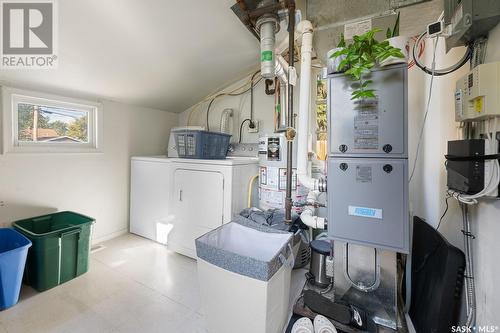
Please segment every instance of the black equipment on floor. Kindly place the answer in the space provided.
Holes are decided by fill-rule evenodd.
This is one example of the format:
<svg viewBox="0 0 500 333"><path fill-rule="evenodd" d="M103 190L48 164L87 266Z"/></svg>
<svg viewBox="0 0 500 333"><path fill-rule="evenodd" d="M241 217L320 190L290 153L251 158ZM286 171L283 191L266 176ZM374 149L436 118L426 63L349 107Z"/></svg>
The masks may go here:
<svg viewBox="0 0 500 333"><path fill-rule="evenodd" d="M459 314L465 267L465 255L461 250L448 243L441 234L419 217L414 217L413 246L412 252L411 301L409 314L417 333L448 333L453 325L459 325Z"/></svg>

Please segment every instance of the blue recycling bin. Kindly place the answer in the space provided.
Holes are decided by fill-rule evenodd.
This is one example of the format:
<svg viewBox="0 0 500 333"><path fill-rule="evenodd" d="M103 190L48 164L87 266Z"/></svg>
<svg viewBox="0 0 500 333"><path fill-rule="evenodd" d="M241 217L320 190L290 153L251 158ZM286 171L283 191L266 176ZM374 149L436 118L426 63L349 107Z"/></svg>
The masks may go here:
<svg viewBox="0 0 500 333"><path fill-rule="evenodd" d="M8 308L14 305L18 302L19 296L28 250L32 244L30 240L25 237L20 233L12 229L2 228L0 230L0 310Z"/></svg>

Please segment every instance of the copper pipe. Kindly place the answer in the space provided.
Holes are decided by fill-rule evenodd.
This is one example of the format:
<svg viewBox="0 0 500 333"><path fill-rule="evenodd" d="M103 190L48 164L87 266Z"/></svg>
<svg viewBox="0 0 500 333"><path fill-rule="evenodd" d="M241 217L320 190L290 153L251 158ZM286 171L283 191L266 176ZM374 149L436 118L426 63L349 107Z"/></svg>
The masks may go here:
<svg viewBox="0 0 500 333"><path fill-rule="evenodd" d="M292 208L292 176L293 170L292 166L293 160L293 141L287 138L287 169L285 207L285 223L291 224L292 222L291 212ZM288 8L289 24L288 28L289 38L289 66L294 67L294 55L295 21L295 0L288 0ZM293 127L293 85L289 84L288 87L288 99L287 126L289 130ZM289 77L293 71L289 69ZM288 82L291 82L290 77Z"/></svg>
<svg viewBox="0 0 500 333"><path fill-rule="evenodd" d="M244 0L236 0L237 3L243 12L246 12L247 10L247 8Z"/></svg>

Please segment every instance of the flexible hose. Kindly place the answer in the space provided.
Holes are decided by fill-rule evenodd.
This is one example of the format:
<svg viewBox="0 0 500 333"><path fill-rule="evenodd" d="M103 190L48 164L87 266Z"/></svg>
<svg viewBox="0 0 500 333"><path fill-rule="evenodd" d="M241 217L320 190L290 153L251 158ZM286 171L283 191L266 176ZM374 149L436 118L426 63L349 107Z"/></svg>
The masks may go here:
<svg viewBox="0 0 500 333"><path fill-rule="evenodd" d="M260 176L257 174L251 178L249 182L248 189L247 206L249 208L251 208L252 195L253 191L253 185L254 181Z"/></svg>
<svg viewBox="0 0 500 333"><path fill-rule="evenodd" d="M468 213L468 207L465 203L461 203L463 222L464 247L466 259L465 282L466 280L466 301L467 317L465 325L470 328L475 326L476 316L476 299L475 290L474 271L473 267L472 244L472 240L474 237L471 232L471 228Z"/></svg>

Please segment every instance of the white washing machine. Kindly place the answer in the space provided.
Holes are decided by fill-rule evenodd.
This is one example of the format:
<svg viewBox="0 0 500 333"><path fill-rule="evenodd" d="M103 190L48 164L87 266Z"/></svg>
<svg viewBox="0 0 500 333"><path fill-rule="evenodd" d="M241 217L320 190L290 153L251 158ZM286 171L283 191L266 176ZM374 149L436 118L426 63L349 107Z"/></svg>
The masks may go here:
<svg viewBox="0 0 500 333"><path fill-rule="evenodd" d="M208 160L155 157L132 157L130 230L131 232L167 245L171 250L193 258L196 257L194 240L205 233L231 221L233 217L246 207L247 197L247 190L249 181L258 171L258 159L254 157L229 157L224 160Z"/></svg>

